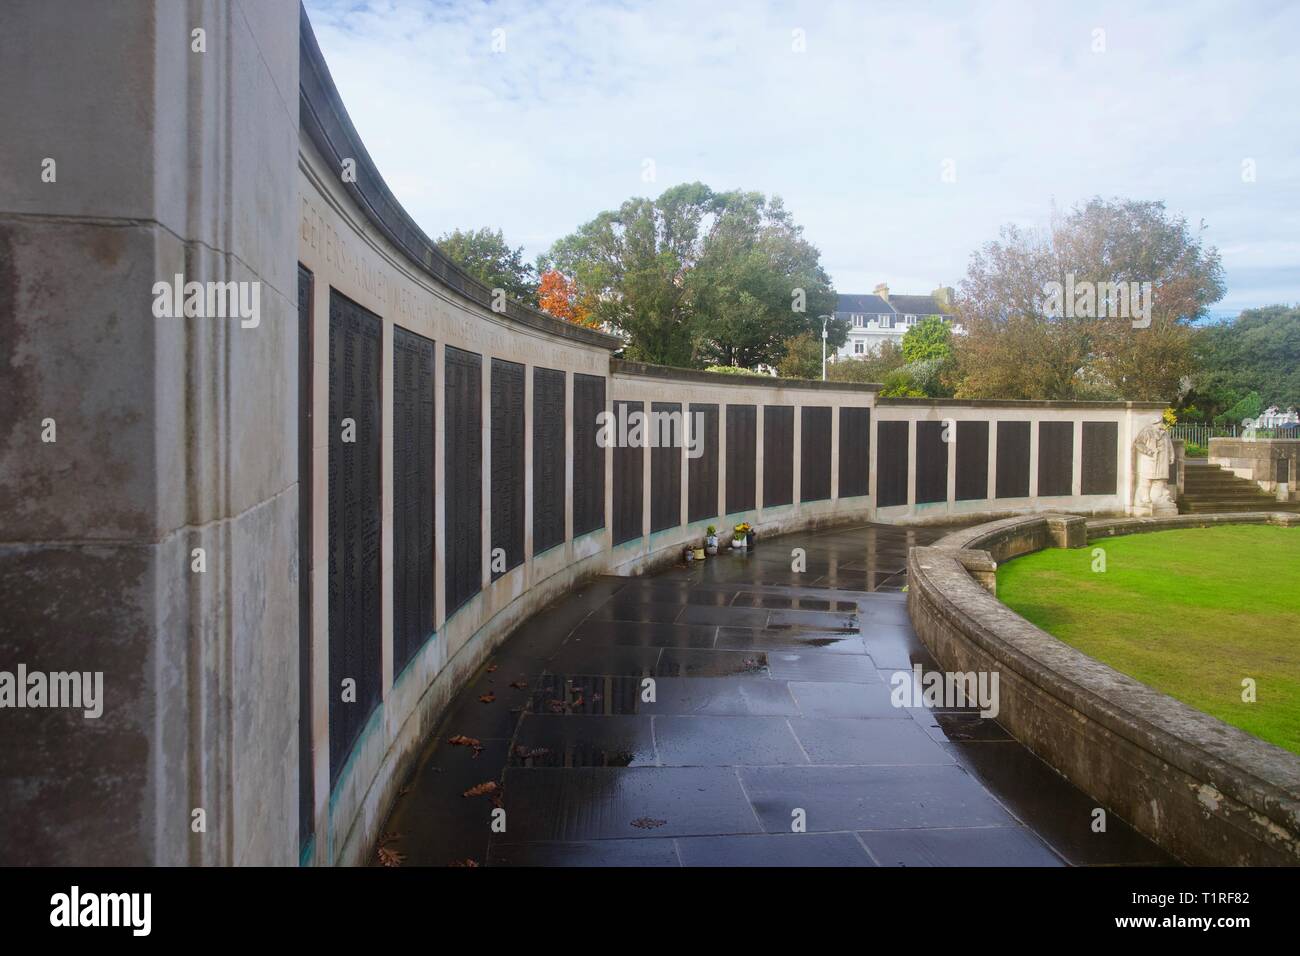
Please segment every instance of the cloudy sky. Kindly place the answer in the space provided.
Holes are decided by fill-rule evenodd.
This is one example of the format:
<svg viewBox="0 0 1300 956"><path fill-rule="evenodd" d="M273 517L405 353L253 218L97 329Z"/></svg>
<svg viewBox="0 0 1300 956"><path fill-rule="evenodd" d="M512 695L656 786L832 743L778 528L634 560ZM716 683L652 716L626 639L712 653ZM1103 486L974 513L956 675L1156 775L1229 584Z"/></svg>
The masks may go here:
<svg viewBox="0 0 1300 956"><path fill-rule="evenodd" d="M497 226L531 258L602 210L687 180L780 195L802 225L840 292L866 292L885 280L894 292L923 292L961 280L970 253L1008 222L1034 227L1091 195L1160 200L1195 224L1222 253L1229 288L1216 313L1300 297L1300 3L1172 1L1166 4L765 2L757 0L655 0L645 3L531 0L522 3L428 2L424 0L305 0L320 45L355 124L390 187L431 237L455 227Z"/></svg>

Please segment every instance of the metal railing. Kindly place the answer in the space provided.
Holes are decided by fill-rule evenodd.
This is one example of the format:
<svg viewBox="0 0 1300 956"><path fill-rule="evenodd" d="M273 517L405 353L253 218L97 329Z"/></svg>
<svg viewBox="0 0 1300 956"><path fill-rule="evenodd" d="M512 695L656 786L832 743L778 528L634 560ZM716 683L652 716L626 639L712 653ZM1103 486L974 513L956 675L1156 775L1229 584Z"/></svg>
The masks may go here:
<svg viewBox="0 0 1300 956"><path fill-rule="evenodd" d="M1288 439L1300 439L1300 425L1295 424L1272 427L1257 427L1252 430L1240 425L1213 425L1194 423L1183 423L1172 426L1171 435L1172 439L1182 439L1188 443L1208 447L1210 437L1238 438L1243 440L1277 438Z"/></svg>

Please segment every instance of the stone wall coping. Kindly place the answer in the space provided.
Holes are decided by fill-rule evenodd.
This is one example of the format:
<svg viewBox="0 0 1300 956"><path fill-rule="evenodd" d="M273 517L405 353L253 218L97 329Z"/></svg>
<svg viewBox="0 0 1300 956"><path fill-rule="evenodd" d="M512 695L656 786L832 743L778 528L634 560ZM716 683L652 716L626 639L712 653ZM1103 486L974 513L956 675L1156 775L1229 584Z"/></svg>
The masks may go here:
<svg viewBox="0 0 1300 956"><path fill-rule="evenodd" d="M1208 457L1260 458L1287 457L1300 451L1300 439L1290 438L1283 439L1273 438L1250 439L1226 437L1210 437L1208 449ZM1251 451L1255 454L1245 454Z"/></svg>
<svg viewBox="0 0 1300 956"><path fill-rule="evenodd" d="M1021 617L978 585L958 556L963 549L985 547L1016 536L1044 530L1053 521L1083 520L1073 516L1049 514L993 522L954 532L932 546L911 548L908 561L910 600L927 600L935 613L987 655L1069 707L1073 711L1260 814L1275 833L1285 833L1293 853L1300 854L1300 758L1161 692L1075 649ZM1129 532L1247 522L1293 525L1300 516L1272 512L1087 521L1089 538ZM1217 795L1205 790L1202 799L1213 800Z"/></svg>
<svg viewBox="0 0 1300 956"><path fill-rule="evenodd" d="M956 407L979 408L1029 408L1074 410L1078 409L1135 410L1163 410L1169 403L1161 402L1110 401L1073 401L1051 400L927 398L881 396L876 403L882 406L890 405L902 407Z"/></svg>
<svg viewBox="0 0 1300 956"><path fill-rule="evenodd" d="M782 378L760 374L731 374L650 364L614 358L610 360L612 374L625 376L743 387L760 387L848 392L877 393L876 407L989 408L1144 410L1158 410L1167 407L1164 402L1123 402L1012 400L981 400L938 398L891 398L877 395L882 386L878 383L856 383Z"/></svg>
<svg viewBox="0 0 1300 956"><path fill-rule="evenodd" d="M696 369L685 369L611 358L611 373L617 375L713 385L728 385L742 387L756 387L874 393L882 386L876 384L824 382L819 380L791 379L759 374L728 374Z"/></svg>
<svg viewBox="0 0 1300 956"><path fill-rule="evenodd" d="M387 186L355 128L335 86L304 7L300 7L300 60L299 119L301 128L332 168L341 170L344 157L356 161L356 181L341 184L355 204L384 237L400 250L417 270L478 306L493 309L493 291L450 260L413 220ZM561 320L519 301L507 298L502 318L568 340L613 351L624 346L618 337Z"/></svg>
<svg viewBox="0 0 1300 956"><path fill-rule="evenodd" d="M1107 537L1139 533L1188 528L1199 528L1232 524L1273 524L1285 527L1300 526L1300 513L1260 511L1256 512L1187 514L1159 517L1106 518L1087 521L1087 537L1089 542Z"/></svg>

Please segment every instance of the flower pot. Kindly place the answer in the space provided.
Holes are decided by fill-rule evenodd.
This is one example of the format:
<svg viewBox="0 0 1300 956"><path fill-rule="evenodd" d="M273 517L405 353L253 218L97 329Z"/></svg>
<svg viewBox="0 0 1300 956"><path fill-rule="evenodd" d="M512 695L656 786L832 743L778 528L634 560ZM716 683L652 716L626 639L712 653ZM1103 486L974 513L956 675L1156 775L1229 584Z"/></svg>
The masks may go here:
<svg viewBox="0 0 1300 956"><path fill-rule="evenodd" d="M715 555L718 553L718 539L716 535L710 535L706 537L706 550L708 554Z"/></svg>
<svg viewBox="0 0 1300 956"><path fill-rule="evenodd" d="M756 540L756 532L750 530L746 536L746 547L751 549L755 546Z"/></svg>
<svg viewBox="0 0 1300 956"><path fill-rule="evenodd" d="M746 541L744 537L733 537L731 544L732 550L743 550L746 546Z"/></svg>
<svg viewBox="0 0 1300 956"><path fill-rule="evenodd" d="M695 555L695 550L691 547L684 547L683 559L686 563L690 563L694 561Z"/></svg>
<svg viewBox="0 0 1300 956"><path fill-rule="evenodd" d="M705 560L705 549L701 547L694 548L694 556L695 560ZM716 548L714 553L716 554Z"/></svg>

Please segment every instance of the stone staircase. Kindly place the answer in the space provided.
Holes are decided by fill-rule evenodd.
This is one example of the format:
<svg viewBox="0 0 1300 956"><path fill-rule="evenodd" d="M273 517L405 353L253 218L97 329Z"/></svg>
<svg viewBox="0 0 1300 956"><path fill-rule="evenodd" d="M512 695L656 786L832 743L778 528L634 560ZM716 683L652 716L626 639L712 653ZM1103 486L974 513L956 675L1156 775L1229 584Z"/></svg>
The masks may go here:
<svg viewBox="0 0 1300 956"><path fill-rule="evenodd" d="M1260 489L1255 482L1240 478L1218 465L1210 464L1203 459L1187 459L1185 463L1184 489L1177 502L1179 513L1278 511L1300 513L1300 502L1278 502L1275 496Z"/></svg>

